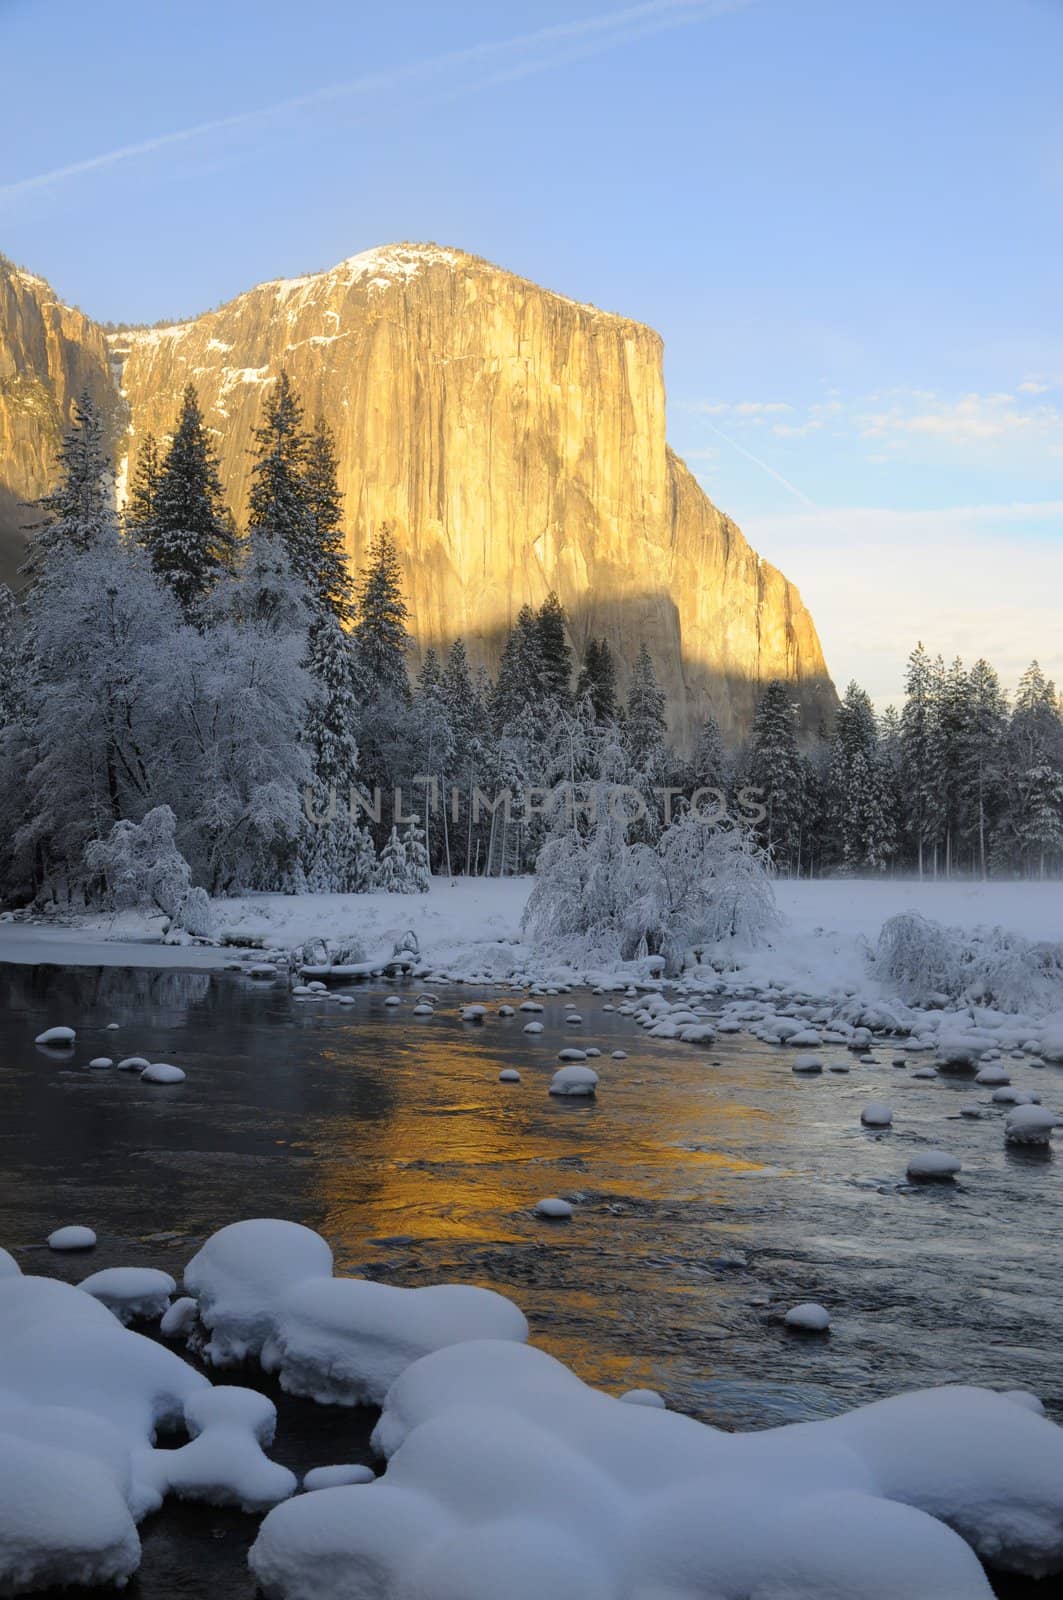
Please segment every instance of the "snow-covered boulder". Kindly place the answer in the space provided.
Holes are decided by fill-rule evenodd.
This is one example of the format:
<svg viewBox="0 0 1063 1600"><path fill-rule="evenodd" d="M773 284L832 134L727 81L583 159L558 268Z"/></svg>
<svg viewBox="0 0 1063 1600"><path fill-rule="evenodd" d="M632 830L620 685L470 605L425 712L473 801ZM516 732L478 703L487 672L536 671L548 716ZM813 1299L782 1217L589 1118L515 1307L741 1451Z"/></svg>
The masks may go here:
<svg viewBox="0 0 1063 1600"><path fill-rule="evenodd" d="M1005 1137L1007 1142L1015 1144L1027 1144L1046 1145L1050 1143L1052 1131L1060 1124L1060 1119L1045 1107L1035 1104L1018 1105L1008 1116L1005 1125Z"/></svg>
<svg viewBox="0 0 1063 1600"><path fill-rule="evenodd" d="M55 1230L48 1236L47 1243L49 1248L58 1252L69 1252L86 1251L94 1248L98 1238L91 1228L81 1225L67 1225Z"/></svg>
<svg viewBox="0 0 1063 1600"><path fill-rule="evenodd" d="M371 1468L362 1464L353 1463L323 1466L311 1469L305 1475L303 1481L303 1489L310 1492L336 1487L370 1483L374 1481L376 1475Z"/></svg>
<svg viewBox="0 0 1063 1600"><path fill-rule="evenodd" d="M509 1068L500 1070L498 1076L498 1081L505 1083L517 1083L521 1082L521 1075L516 1069Z"/></svg>
<svg viewBox="0 0 1063 1600"><path fill-rule="evenodd" d="M829 1330L831 1318L828 1311L820 1303L806 1302L793 1307L785 1313L784 1322L788 1328L805 1332L825 1332Z"/></svg>
<svg viewBox="0 0 1063 1600"><path fill-rule="evenodd" d="M6 1249L0 1248L0 1279L21 1276L21 1269L15 1259Z"/></svg>
<svg viewBox="0 0 1063 1600"><path fill-rule="evenodd" d="M791 1070L796 1073L803 1074L817 1074L822 1072L824 1064L822 1058L814 1054L803 1054L796 1057L792 1063Z"/></svg>
<svg viewBox="0 0 1063 1600"><path fill-rule="evenodd" d="M562 1068L553 1075L549 1090L550 1095L561 1097L591 1097L595 1095L599 1081L597 1073L584 1065L570 1065Z"/></svg>
<svg viewBox="0 0 1063 1600"><path fill-rule="evenodd" d="M185 1286L199 1297L199 1317L211 1336L203 1352L208 1360L223 1366L256 1357L265 1370L277 1373L283 1389L330 1404L378 1403L403 1369L431 1350L467 1339L488 1338L523 1341L528 1333L526 1318L513 1303L492 1291L452 1283L409 1289L360 1279L332 1277L332 1254L323 1238L296 1223L259 1219L230 1225L209 1239L185 1270Z"/></svg>
<svg viewBox="0 0 1063 1600"><path fill-rule="evenodd" d="M861 1111L861 1123L865 1126L875 1128L883 1128L888 1127L892 1124L893 1116L892 1110L886 1103L871 1101L864 1105Z"/></svg>
<svg viewBox="0 0 1063 1600"><path fill-rule="evenodd" d="M66 1048L74 1045L76 1038L75 1030L67 1026L54 1026L47 1029L36 1037L35 1043L40 1046L46 1046Z"/></svg>
<svg viewBox="0 0 1063 1600"><path fill-rule="evenodd" d="M185 1081L186 1075L183 1069L169 1063L157 1062L151 1064L140 1073L140 1081L152 1084L165 1085L174 1085Z"/></svg>
<svg viewBox="0 0 1063 1600"><path fill-rule="evenodd" d="M667 1409L666 1401L657 1391L646 1388L638 1388L626 1392L618 1397L622 1402L662 1410Z"/></svg>
<svg viewBox="0 0 1063 1600"><path fill-rule="evenodd" d="M912 1181L940 1181L953 1179L963 1168L958 1158L945 1151L934 1149L929 1149L914 1154L910 1159L907 1166L907 1176Z"/></svg>
<svg viewBox="0 0 1063 1600"><path fill-rule="evenodd" d="M573 1215L573 1208L570 1203L558 1197L545 1197L537 1202L534 1209L536 1215L543 1218L553 1220L570 1220Z"/></svg>
<svg viewBox="0 0 1063 1600"><path fill-rule="evenodd" d="M954 1387L900 1396L828 1420L734 1436L654 1406L625 1403L589 1388L545 1353L530 1347L483 1343L442 1350L407 1369L388 1394L373 1440L389 1464L372 1485L322 1491L278 1507L264 1521L249 1564L271 1600L407 1600L544 1600L734 1600L785 1595L787 1600L991 1600L979 1558L1018 1572L1049 1573L1063 1566L1063 1432L1045 1419L990 1391Z"/></svg>
<svg viewBox="0 0 1063 1600"><path fill-rule="evenodd" d="M153 1268L115 1267L92 1274L77 1286L101 1302L125 1325L136 1319L157 1320L165 1313L176 1290L175 1280L168 1274Z"/></svg>

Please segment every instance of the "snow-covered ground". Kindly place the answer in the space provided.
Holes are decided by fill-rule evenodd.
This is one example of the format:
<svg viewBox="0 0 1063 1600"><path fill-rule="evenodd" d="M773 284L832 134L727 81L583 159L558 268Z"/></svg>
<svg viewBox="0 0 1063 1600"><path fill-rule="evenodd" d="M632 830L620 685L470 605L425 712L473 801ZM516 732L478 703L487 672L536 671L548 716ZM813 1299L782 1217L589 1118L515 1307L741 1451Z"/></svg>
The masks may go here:
<svg viewBox="0 0 1063 1600"><path fill-rule="evenodd" d="M846 988L873 991L864 960L864 940L873 943L886 919L900 911L915 910L936 921L965 929L995 923L1033 939L1063 940L1063 889L1058 883L1006 882L985 884L876 880L778 880L774 890L785 924L769 948L750 957L745 967L752 980L795 985L824 995ZM535 880L527 878L435 880L429 895L254 895L213 902L215 930L233 942L291 949L310 939L358 940L368 957L389 952L408 929L415 932L425 959L457 975L482 971L486 945L519 940L521 915ZM162 944L160 920L132 913L86 915L71 925L0 923L0 961L59 964L220 967L231 957L224 947ZM499 977L503 960L489 963Z"/></svg>

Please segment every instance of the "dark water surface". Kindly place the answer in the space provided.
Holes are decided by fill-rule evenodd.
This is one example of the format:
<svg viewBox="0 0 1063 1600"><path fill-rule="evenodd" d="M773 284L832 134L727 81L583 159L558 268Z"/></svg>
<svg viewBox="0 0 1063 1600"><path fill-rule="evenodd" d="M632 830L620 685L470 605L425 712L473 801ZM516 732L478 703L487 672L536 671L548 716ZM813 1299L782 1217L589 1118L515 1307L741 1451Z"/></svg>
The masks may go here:
<svg viewBox="0 0 1063 1600"><path fill-rule="evenodd" d="M821 1053L853 1070L804 1080L790 1072L791 1052L738 1035L705 1050L648 1037L628 1019L602 1009L617 996L545 996L544 1033L525 1036L522 1016L497 1018L495 1003L520 1001L506 990L440 989L436 1017L411 1016L417 983L356 990L355 1006L293 1000L283 985L199 972L0 967L0 1239L26 1270L76 1280L106 1265L158 1265L177 1276L203 1239L224 1223L255 1215L289 1217L321 1230L335 1249L338 1270L410 1285L456 1278L508 1292L528 1314L534 1338L589 1381L617 1392L642 1384L661 1390L673 1405L724 1428L752 1428L823 1415L908 1388L957 1381L1033 1389L1063 1419L1063 1197L1058 1160L1005 1150L1000 1110L975 1123L958 1118L959 1104L989 1096L964 1079L914 1080L881 1045L867 1066L840 1048ZM145 1524L143 1573L129 1593L148 1600L189 1593L251 1594L241 1561L255 1523L239 1514L173 1507ZM328 1461L367 1460L368 1413L336 1413L284 1398L276 1456L299 1470ZM596 1044L602 1083L595 1103L552 1100L546 1092L561 1047ZM963 1159L957 1184L911 1188L903 1182L908 1156L920 1145L944 1145ZM175 1061L189 1076L179 1087L146 1086L132 1074L86 1069L94 1055ZM781 1313L808 1298L832 1310L832 1335L809 1339L786 1334ZM90 1257L55 1256L42 1245L52 1228L77 1221L94 1226L100 1242ZM1063 1106L1059 1071L1014 1063L1013 1082ZM61 1022L78 1028L77 1046L62 1060L32 1044L36 1033ZM877 1136L860 1129L859 1108L870 1097L893 1106L896 1131ZM530 1213L536 1199L551 1193L577 1204L572 1224L545 1224ZM483 1026L461 1023L458 1008L475 999L490 1005ZM583 1026L564 1025L565 999L577 1002ZM497 1083L504 1066L520 1069L520 1085Z"/></svg>

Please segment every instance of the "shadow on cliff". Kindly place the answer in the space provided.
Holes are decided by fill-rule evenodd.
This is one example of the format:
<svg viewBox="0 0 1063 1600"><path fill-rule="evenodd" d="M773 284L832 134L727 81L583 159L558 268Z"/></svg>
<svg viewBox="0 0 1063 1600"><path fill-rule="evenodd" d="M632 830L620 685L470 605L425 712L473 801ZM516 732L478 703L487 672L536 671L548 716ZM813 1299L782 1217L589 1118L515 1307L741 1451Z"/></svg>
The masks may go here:
<svg viewBox="0 0 1063 1600"><path fill-rule="evenodd" d="M666 590L620 596L561 598L569 618L569 637L577 672L589 639L605 637L617 661L620 694L626 696L631 670L642 643L646 643L668 702L667 718L671 736L681 750L689 753L706 716L713 715L730 745L747 739L756 707L766 685L779 672L775 669L752 675L733 665L724 639L714 659L684 644L677 603ZM785 675L794 685L802 743L811 742L823 727L830 728L839 702L835 687L828 674L805 674L796 658ZM494 675L511 625L507 621L492 629L471 631L463 635L474 670L482 664ZM410 669L419 668L422 651L430 647L443 654L455 640L456 632L417 637L418 649ZM757 620L751 617L749 627L756 632Z"/></svg>

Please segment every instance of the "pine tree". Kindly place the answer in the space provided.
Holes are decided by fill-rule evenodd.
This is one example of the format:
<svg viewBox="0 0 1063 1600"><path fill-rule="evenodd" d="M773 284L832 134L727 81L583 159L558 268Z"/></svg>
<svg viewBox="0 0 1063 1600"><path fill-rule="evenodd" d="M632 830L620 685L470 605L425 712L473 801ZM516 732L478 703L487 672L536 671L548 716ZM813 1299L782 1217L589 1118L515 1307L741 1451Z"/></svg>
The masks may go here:
<svg viewBox="0 0 1063 1600"><path fill-rule="evenodd" d="M718 722L710 714L705 719L699 731L691 764L693 781L697 787L715 788L726 791L730 778L730 767Z"/></svg>
<svg viewBox="0 0 1063 1600"><path fill-rule="evenodd" d="M938 781L937 697L935 669L921 641L909 657L905 682L906 700L901 714L900 739L902 779L907 799L907 811L910 839L916 858L920 879L924 875L927 847L932 845L938 834L942 809Z"/></svg>
<svg viewBox="0 0 1063 1600"><path fill-rule="evenodd" d="M379 856L377 880L378 887L389 893L408 893L408 864L405 845L399 834L396 826L392 826L389 836Z"/></svg>
<svg viewBox="0 0 1063 1600"><path fill-rule="evenodd" d="M401 568L389 526L385 523L372 543L367 564L358 583L357 616L352 633L359 672L365 691L377 697L389 697L405 705L410 695L406 658L410 643L407 627L408 611L403 595Z"/></svg>
<svg viewBox="0 0 1063 1600"><path fill-rule="evenodd" d="M828 774L828 826L835 859L849 871L884 871L894 853L896 843L892 776L880 749L877 720L868 695L854 682L850 683L837 713Z"/></svg>
<svg viewBox="0 0 1063 1600"><path fill-rule="evenodd" d="M143 545L148 546L161 465L157 441L154 433L148 432L140 444L124 510L124 524L134 538Z"/></svg>
<svg viewBox="0 0 1063 1600"><path fill-rule="evenodd" d="M968 834L974 860L982 877L988 876L989 842L997 825L1004 796L1004 745L1007 729L1007 704L996 673L985 660L979 659L971 670L969 681L969 719L965 731L961 756L961 773L968 804Z"/></svg>
<svg viewBox="0 0 1063 1600"><path fill-rule="evenodd" d="M425 835L418 822L414 819L406 827L403 842L406 859L406 892L415 893L428 893L431 887L431 871Z"/></svg>
<svg viewBox="0 0 1063 1600"><path fill-rule="evenodd" d="M804 771L797 743L797 710L791 687L779 679L768 684L755 713L748 765L748 783L759 791L758 802L765 810L765 817L757 826L758 838L777 864L792 870L800 858Z"/></svg>
<svg viewBox="0 0 1063 1600"><path fill-rule="evenodd" d="M664 774L668 758L666 741L665 696L658 684L651 656L643 641L632 672L628 693L624 734L625 742L633 768L638 775L651 782L658 782Z"/></svg>
<svg viewBox="0 0 1063 1600"><path fill-rule="evenodd" d="M1063 856L1063 719L1055 689L1035 660L1021 677L1005 744L1005 799L992 847L995 861L1041 877Z"/></svg>
<svg viewBox="0 0 1063 1600"><path fill-rule="evenodd" d="M112 537L116 528L114 479L103 442L102 416L86 389L74 403L72 423L56 455L60 478L54 491L37 503L46 517L33 531L23 572L37 578L52 552L84 551Z"/></svg>
<svg viewBox="0 0 1063 1600"><path fill-rule="evenodd" d="M587 643L576 692L578 701L589 699L596 722L601 723L615 722L617 714L617 687L615 662L607 640L592 638Z"/></svg>
<svg viewBox="0 0 1063 1600"><path fill-rule="evenodd" d="M349 569L342 526L343 517L342 498L338 485L337 460L334 436L328 423L323 417L318 419L306 448L305 482L313 528L313 568L307 579L312 597L319 607L330 610L341 624L348 624L354 616L354 585Z"/></svg>
<svg viewBox="0 0 1063 1600"><path fill-rule="evenodd" d="M262 422L255 431L255 454L249 503L249 534L252 542L264 536L280 543L294 572L313 600L318 597L315 514L311 501L306 472L308 445L302 426L303 416L301 403L286 373L282 371L266 400Z"/></svg>
<svg viewBox="0 0 1063 1600"><path fill-rule="evenodd" d="M540 608L537 617L537 628L541 650L542 666L541 688L544 696L567 708L571 702L572 653L567 640L567 616L555 592L551 591Z"/></svg>
<svg viewBox="0 0 1063 1600"><path fill-rule="evenodd" d="M537 714L542 708L542 688L545 678L542 643L536 615L530 606L523 605L505 643L491 701L491 719L496 732L512 727L527 713Z"/></svg>
<svg viewBox="0 0 1063 1600"><path fill-rule="evenodd" d="M230 524L223 507L217 463L193 385L188 385L183 393L181 409L173 438L158 475L149 518L141 530L142 541L150 553L155 572L170 586L185 616L193 619L222 572L233 568L235 556Z"/></svg>

